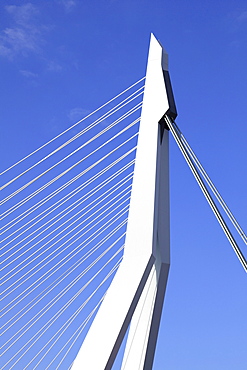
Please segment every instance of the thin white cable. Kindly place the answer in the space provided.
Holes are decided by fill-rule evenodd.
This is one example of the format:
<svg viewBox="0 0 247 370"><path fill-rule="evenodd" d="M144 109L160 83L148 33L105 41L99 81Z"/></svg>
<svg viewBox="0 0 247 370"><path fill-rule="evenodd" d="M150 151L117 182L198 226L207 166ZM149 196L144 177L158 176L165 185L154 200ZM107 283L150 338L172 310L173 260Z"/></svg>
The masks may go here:
<svg viewBox="0 0 247 370"><path fill-rule="evenodd" d="M76 149L63 158L34 178L6 197L0 202L0 206L1 205L5 203L33 183L49 172L57 166L76 153L89 144L93 141L100 137L102 135L125 119L135 112L141 107L142 103L138 104L123 115L94 136L88 140ZM17 176L13 181L18 178ZM22 173L19 177L23 174L25 173ZM2 187L0 190L4 189Z"/></svg>
<svg viewBox="0 0 247 370"><path fill-rule="evenodd" d="M121 222L119 226L116 227L94 246L87 252L81 257L71 266L44 289L35 297L30 301L23 307L14 315L7 321L3 324L2 329L8 325L8 327L1 333L3 334L8 331L11 327L23 317L37 304L46 296L57 286L84 262L103 245L108 240L114 235L127 223L127 218L125 221ZM19 301L12 305L11 306L11 310L25 298L41 285L58 270L62 267L60 266L49 275L30 291ZM119 236L111 245L113 247L126 235L126 231ZM72 258L82 250L80 248L76 253L69 258L63 265L67 263ZM63 292L61 291L55 296L54 296L52 300L56 299ZM18 316L18 317L14 322L13 320ZM22 315L19 314L25 311ZM83 272L86 270L84 268ZM13 322L10 324L11 320ZM37 301L34 303L32 302Z"/></svg>
<svg viewBox="0 0 247 370"><path fill-rule="evenodd" d="M70 338L66 342L63 346L56 354L48 365L45 369L48 369L51 365L57 358L64 349L75 335L81 330L81 332L82 332L102 302L103 301L106 294L103 295L103 296L94 308L82 323L79 327ZM35 366L33 369L33 370L37 368L37 367L47 354L57 341L57 339L46 352ZM64 358L63 356L62 360L62 362ZM60 366L60 363L57 365Z"/></svg>
<svg viewBox="0 0 247 370"><path fill-rule="evenodd" d="M10 307L1 317L1 318L10 311L33 291L39 286L41 285L50 277L76 255L84 249L94 240L99 236L97 234L93 239L84 244L84 242L81 243L71 252L58 263L47 271L33 283L29 286L10 302L5 306L5 309ZM112 236L124 226L127 222L127 217L116 227L96 244L96 248L99 243L99 247ZM65 277L67 277L69 273L70 268L75 268L71 272L78 266L74 263L71 267L66 270L61 276L62 277L65 273ZM107 227L102 230L101 234L109 227L117 220L113 220ZM20 296L26 293L27 290L28 293L17 302L13 304ZM33 286L40 280L42 281L30 291L28 291ZM78 260L78 264L82 258L83 259L85 255L91 251L90 250ZM40 294L41 294L53 284L51 284L43 290ZM58 266L62 261L64 261L59 267L54 270L54 268ZM117 219L121 218L122 216L121 214ZM66 259L69 255L70 257L67 261ZM55 279L53 283L54 283L59 279ZM76 249L78 251L74 253ZM39 295L34 298L36 299ZM50 273L53 269L54 271ZM45 275L47 277L44 279Z"/></svg>
<svg viewBox="0 0 247 370"><path fill-rule="evenodd" d="M65 208L40 226L30 233L29 232L28 236L23 238L22 241L26 240L29 237L48 224L52 221L56 219L63 214L62 218L81 204L90 198L101 190L120 174L118 170L118 175L116 172L108 178L86 193L78 199L72 203L71 203ZM46 213L46 214L31 225L30 225L21 232L19 232L33 220L33 219L26 223L3 239L2 238L2 243L18 232L18 235L13 238L2 247L5 248L10 244L28 231L36 225L54 211L54 207L50 212ZM99 196L97 199L103 196L106 192L115 187L125 180L129 176L133 175L133 171L127 175L116 184ZM8 252L20 243L19 241L15 246L8 247ZM12 257L16 252L12 253L14 254L8 256L2 263ZM121 173L123 172L121 168ZM65 214L66 210L68 212ZM3 255L7 253L6 251ZM92 201L90 204L94 202Z"/></svg>
<svg viewBox="0 0 247 370"><path fill-rule="evenodd" d="M56 202L55 202L49 207L31 220L28 222L30 222L34 219L36 219L43 214L48 210L52 209L55 205L59 204L56 208L63 204L70 199L76 194L80 191L84 189L94 181L104 174L129 155L133 153L137 149L135 147L124 154L111 163L100 171L91 177L69 193L67 194ZM7 231L25 218L55 196L81 177L84 173L84 170L77 175L66 183L51 193L31 207L12 220L8 222L5 226L10 226L2 232L1 235ZM132 160L128 163L134 162L136 160ZM0 230L2 229L4 228L0 228ZM62 202L61 204L58 203Z"/></svg>
<svg viewBox="0 0 247 370"><path fill-rule="evenodd" d="M66 197L66 200L56 207L54 207L55 204L51 206L44 211L40 213L36 216L10 234L2 240L2 242L8 239L12 236L18 232L18 235L10 241L12 242L36 225L50 214L59 207L70 199L76 194L83 189L85 184L82 184L71 192L69 195L72 193L74 194L69 197ZM129 168L134 164L134 160L131 160L128 164L124 166L99 184L94 188L85 193L84 195L64 209L53 217L47 222L43 226L52 220L56 218L66 210L70 208L81 200L85 201L95 194L105 186ZM39 219L27 228L24 231L20 232L24 227L28 225L37 218ZM10 248L9 250L2 254L2 256L9 252ZM45 213L44 217L39 218L39 217ZM7 248L5 247L10 244L5 244L3 248ZM50 209L53 209L49 212L46 212ZM10 255L6 259L10 258ZM133 172L130 173L133 174ZM6 260L2 261L3 262Z"/></svg>
<svg viewBox="0 0 247 370"><path fill-rule="evenodd" d="M174 121L174 126L181 138L183 143L188 151L194 162L202 175L208 184L213 193L218 201L222 207L235 228L245 243L246 245L247 243L247 237L245 233L236 219L229 208L217 189L208 175L206 171L200 162L198 158L191 147L179 128L178 127L176 123Z"/></svg>
<svg viewBox="0 0 247 370"><path fill-rule="evenodd" d="M123 195L119 198L106 209L102 212L96 217L88 223L81 229L78 231L71 237L64 242L58 247L54 250L40 262L38 263L32 268L18 279L1 293L4 293L21 280L33 270L59 250L63 246L81 232L85 229L87 230L76 239L77 240L86 234L97 226L101 222L106 218L112 213L114 212L126 202L130 200L130 196L123 201L103 217L99 218L104 214L122 199L126 197L131 192L129 191ZM45 246L48 244L64 231L69 228L67 227L61 232L51 239L36 251L19 264L5 274L4 278L11 273L12 274L9 278L5 279L4 283L5 283L36 260L38 258L67 236L70 234L89 219L93 217L100 209L105 208L105 203L101 208L88 217L67 233L42 252L32 260L28 262L25 266L22 266L17 272L13 273L18 267L28 260ZM58 253L55 257L56 257L69 247L68 246ZM4 298L16 289L19 285L17 287L3 297ZM92 223L94 224L88 229L86 228ZM98 222L94 223L98 218L99 220ZM123 209L129 206L127 204ZM119 194L113 198L117 198ZM112 200L106 203L109 204ZM125 189L121 193L127 190ZM80 218L84 216L83 214ZM120 210L116 215L120 212ZM73 222L69 227L73 224Z"/></svg>
<svg viewBox="0 0 247 370"><path fill-rule="evenodd" d="M19 358L9 369L10 370L17 364L20 360L30 349L37 341L61 315L85 289L99 274L116 256L122 249L121 247L95 274L82 288L80 288L78 292L56 312L56 314L51 317L46 323L46 324L41 327L17 352L6 362L2 369L3 369L31 342L33 343L22 353L22 354ZM1 354L4 354L10 348L11 348L16 341L15 341ZM93 293L88 297L90 297L98 290L100 286L97 287ZM34 341L32 340L41 332L42 332ZM25 333L22 333L20 337L17 339L21 339L19 338ZM121 259L120 257L120 260L116 263L119 263Z"/></svg>
<svg viewBox="0 0 247 370"><path fill-rule="evenodd" d="M16 322L23 316L45 296L53 289L58 285L83 262L96 251L108 240L116 233L127 223L127 218L112 230L102 239L81 257L65 271L48 286L41 292L35 297L25 306L20 310L5 323L2 328L5 326L23 311L26 312L21 316L13 323L2 333L4 333ZM57 271L86 247L92 241L90 241L84 245L84 242L79 244L74 251L69 253L70 257L66 260L67 256L65 257L58 263L46 272L43 276L38 279L22 292L23 295L28 289L29 292L17 302L14 305L13 302L19 297L17 297L4 307L6 308L11 304L11 308L4 313L1 317L2 317L11 310L24 299L36 289L41 285ZM39 296L43 296L36 302L27 310L27 308L32 302L36 300ZM65 261L61 265L54 270L54 267L58 266L64 259ZM119 237L121 238L125 235L126 231ZM29 290L33 285L36 285L32 290ZM108 227L116 221L114 220ZM118 239L113 243L114 246ZM36 283L41 280L41 281L38 285ZM53 270L52 274L49 272ZM59 282L56 284L55 284L57 280ZM77 249L76 253L73 252ZM96 235L94 239L99 235ZM42 294L47 291L44 295ZM122 217L120 215L118 218ZM102 234L105 230L104 228ZM84 246L81 248L79 247Z"/></svg>
<svg viewBox="0 0 247 370"><path fill-rule="evenodd" d="M86 318L82 323L77 329L74 333L67 341L63 346L56 354L56 356L54 356L52 360L45 369L46 370L47 370L60 354L68 344L73 338L75 335L75 338L60 361L56 368L57 369L59 369L59 367L64 360L70 350L73 346L75 342L78 338L98 308L101 304L105 297L106 293L105 293L98 303ZM70 369L71 367L73 365L70 365Z"/></svg>
<svg viewBox="0 0 247 370"><path fill-rule="evenodd" d="M85 220L84 219L83 223L87 221L88 219L93 217L93 215L97 213L100 209L104 208L105 206L111 202L116 198L118 198L117 201L114 204L115 204L125 196L128 194L124 194L120 199L119 197L118 199L119 195L126 191L127 189L131 187L131 185L130 185L122 191L117 194L114 198L111 198L111 200L104 204L104 205L91 215ZM88 224L87 223L86 227L96 220L98 218L104 213L106 212L106 210L98 216L92 221ZM112 204L107 210L113 206L113 204ZM29 256L26 260L30 258L32 256ZM95 207L94 205L94 207L90 209L90 211ZM108 194L107 196L108 198L110 194ZM87 212L83 215L84 217L86 213L89 213ZM29 249L29 250L33 248L33 246ZM127 179L126 182L130 180L128 179ZM23 253L23 254L28 251L28 250ZM80 230L82 231L84 228ZM56 235L56 236L57 237L59 234ZM33 253L34 255L37 251L34 253ZM122 183L121 187L123 185ZM68 221L67 219L66 223ZM72 225L71 223L70 227ZM63 232L65 230L64 228ZM43 237L42 241L44 239ZM46 242L45 246L47 244ZM11 270L14 271L14 269ZM8 274L4 275L7 276L7 275ZM49 242L51 241L50 239ZM23 260L22 263L24 262Z"/></svg>
<svg viewBox="0 0 247 370"><path fill-rule="evenodd" d="M86 304L85 302L87 301L88 304L89 299L83 302L83 303L66 321L59 329L45 344L35 355L32 359L26 366L23 370L27 370L26 369L38 356L52 341L56 336L58 336L57 337L54 342L50 345L48 350L46 351L38 362L33 368L32 370L35 370L47 354L57 342L75 319L81 312L85 306ZM110 274L107 274L107 275L100 284L97 288L97 290L101 287L108 278ZM119 249L122 250L123 248L123 244Z"/></svg>
<svg viewBox="0 0 247 370"><path fill-rule="evenodd" d="M77 122L61 133L40 147L11 166L4 170L1 174L1 175L5 173L20 163L46 146L64 134L73 128L77 125L91 116L106 106L117 98L122 95L136 85L145 79L145 77L142 78L114 97L89 114L85 117Z"/></svg>
<svg viewBox="0 0 247 370"><path fill-rule="evenodd" d="M67 325L66 329L63 332L66 330L71 323L78 315L83 309L86 305L99 289L108 279L117 269L121 263L122 257L121 257L102 281L99 285L87 299L83 303L77 310L65 323L62 327ZM43 333L35 340L36 343L44 333ZM118 253L124 248L122 247L121 246L117 252ZM39 363L32 369L35 370ZM52 347L52 345L49 350L45 353L47 354ZM32 344L27 351L34 345ZM56 336L59 331L58 332L52 337ZM50 326L52 325L55 320L54 320ZM49 327L44 330L46 331ZM25 370L26 368L22 369ZM41 361L43 359L42 357ZM31 360L30 364L32 362Z"/></svg>
<svg viewBox="0 0 247 370"><path fill-rule="evenodd" d="M3 354L7 352L30 328L52 307L82 278L87 272L99 262L102 257L98 256L90 265L75 278L55 297L49 302L39 311L27 322L13 335L9 338L1 348L2 349L24 329L27 329L19 335L2 353ZM90 283L104 268L106 266L111 262L123 247L121 247L113 255L97 273L93 275L93 277L81 288L80 288L79 292L85 289ZM57 315L68 303L71 304L78 295L78 291L76 294L65 303L53 317ZM105 254L109 251L111 247L110 246L104 254Z"/></svg>
<svg viewBox="0 0 247 370"><path fill-rule="evenodd" d="M61 173L44 185L15 205L10 208L5 212L2 214L3 216L0 220L1 220L18 208L32 198L48 187L67 173L85 160L100 149L102 148L120 135L125 131L126 131L133 126L138 122L139 122L140 118L138 118L138 119L134 121L125 128L119 132L110 139L96 149L74 164ZM138 133L133 134L130 138L126 140L114 149L108 153L100 159L84 170L84 173L88 172L89 170L93 168L100 163L105 159L108 157L121 147L138 135Z"/></svg>
<svg viewBox="0 0 247 370"><path fill-rule="evenodd" d="M165 120L175 140L178 145L180 150L183 155L193 174L206 199L208 202L220 225L231 245L233 249L244 269L247 273L247 262L242 252L238 246L233 236L221 214L217 207L208 190L196 168L189 154L183 144L174 126L172 121L169 117L165 115Z"/></svg>
<svg viewBox="0 0 247 370"><path fill-rule="evenodd" d="M93 213L85 219L83 221L80 225L86 222L97 214L100 210L104 208L109 204L111 204L110 206L84 226L80 231L82 231L99 218L116 204L128 194L130 193L131 189L131 184L116 195L107 202L105 203ZM99 205L97 204L84 213L74 221L71 223L61 231L54 236L54 237L50 239L37 250L16 266L6 273L3 277L4 278L10 274L17 269L21 265L28 260L40 250L65 231L69 228L81 218L85 216L89 211L90 212ZM63 226L73 218L83 211L85 209L82 209L70 218L56 228L51 232L34 244L20 255L13 260L13 262L29 251L42 241L58 230L59 228ZM23 267L15 273L9 278L4 280L5 282L9 280L23 269L33 262L49 249L50 247L44 251ZM76 229L79 225L72 230L63 237L58 240L60 241L66 236ZM13 263L12 261L7 264L4 266L6 267ZM117 207L108 214L110 214L118 208ZM130 191L126 193L126 190L130 188ZM112 201L117 198L117 199L113 204ZM123 195L119 197L122 193ZM91 230L90 228L87 232ZM50 257L52 253L48 256Z"/></svg>
<svg viewBox="0 0 247 370"><path fill-rule="evenodd" d="M46 324L50 322L53 318L57 316L56 320L64 311L81 293L99 274L116 256L123 248L123 246L118 249L110 259L94 274L92 278L90 278L84 286L71 298L58 310ZM49 310L57 301L58 300L56 300L46 310L42 313L38 319L37 319L11 344L2 354L6 353L25 333ZM67 293L69 289L75 285L81 277L86 273L97 263L99 259L97 259L94 263L93 265L93 262L83 275L81 273L79 278L77 280L75 279L65 288L67 289L63 294L63 295ZM35 318L45 309L43 307L43 309L25 324L22 328L24 328ZM1 348L1 349L18 334L21 330L21 328L17 333L10 338ZM44 328L42 328L37 332L39 332ZM32 337L34 337L39 333L37 333ZM59 299L61 298L60 296ZM25 344L24 347L26 346Z"/></svg>
<svg viewBox="0 0 247 370"><path fill-rule="evenodd" d="M4 260L1 262L3 263L7 261L10 257L12 261L5 265L2 269L6 268L8 265L12 264L15 260L19 258L25 253L31 249L27 250L23 253L14 259L13 260L13 256L26 246L28 244L34 240L43 233L53 226L59 221L80 205L86 201L91 196L97 192L95 191L87 197L84 196L75 202L71 204L64 210L45 223L22 239L17 243L9 248L9 252L11 250L27 239L38 231L38 230L43 229L40 233L36 235L25 244L15 251ZM116 184L115 184L110 188L105 191L92 201L82 208L70 218L66 219L66 221L57 228L51 231L53 233L77 215L93 205L97 201L100 199L99 203L103 201L121 187L127 182L130 181L133 176L133 172L129 174ZM9 244L19 236L28 231L33 225L32 225L15 238L8 243L3 247L5 247ZM44 229L43 228L55 218L58 219L52 223ZM43 240L52 234L50 233L40 240L39 242ZM64 213L61 217L57 218L61 213ZM65 212L68 208L72 208L69 211ZM91 211L95 206L89 209ZM88 213L88 210L84 215ZM77 203L74 207L72 206ZM96 206L98 205L97 202Z"/></svg>
<svg viewBox="0 0 247 370"><path fill-rule="evenodd" d="M80 213L81 213L87 208L91 206L97 200L102 197L105 193L104 193L83 208L78 212L54 229L48 234L44 236L44 237L34 244L33 244L31 248L29 248L15 258L14 259L12 258L10 262L3 267L3 269L8 267L9 265L13 263L24 254L28 252L29 250L33 248L39 243L48 237L53 233L63 226L68 222L75 217ZM22 249L31 242L41 235L57 222L61 220L61 218L65 216L67 214L65 214L46 228L46 229L42 230L41 232L26 243L20 247L20 248L7 258L2 262L4 262ZM10 248L10 250L19 244L32 235L32 233L26 237ZM89 212L98 205L96 204L89 210L80 217L80 218ZM56 237L61 234L62 233L57 233ZM73 225L74 223L75 222L71 223L69 227ZM67 227L61 232L64 232L68 227ZM99 202L101 203L105 198L104 198ZM77 205L77 206L83 202L84 200ZM35 229L34 233L38 231L36 230ZM106 193L110 191L108 189L108 191ZM54 238L50 240L50 241L54 239ZM109 196L108 194L107 197Z"/></svg>
<svg viewBox="0 0 247 370"><path fill-rule="evenodd" d="M127 152L122 156L118 159L121 160L126 157L134 151L135 151L136 147L134 147L134 148ZM103 159L105 159L103 158L105 157L101 158L101 161ZM98 161L99 163L100 161L100 160ZM84 170L83 172L85 172ZM131 138L130 139L131 141Z"/></svg>
<svg viewBox="0 0 247 370"><path fill-rule="evenodd" d="M18 316L19 313L27 307L47 290L48 290L44 296L46 295L55 287L61 282L82 263L96 250L98 249L127 223L127 218L117 226L104 237L100 241L81 257L64 272L49 285L41 292L35 297L24 307L14 315L14 317ZM41 285L53 275L57 271L84 249L89 245L91 241L89 241L85 246L84 243L80 243L75 250L76 250L76 253L72 252L69 253L70 257L66 260L67 256L65 257L58 263L47 271L43 276L39 278L27 288L23 291L21 293L19 296L25 294L19 301L15 302L18 298L18 297L15 298L5 306L5 310L9 305L10 307L1 317L10 311L24 299ZM60 266L59 263L63 261L64 261ZM37 302L38 302L43 298L41 297ZM35 284L40 281L38 285ZM55 266L57 268L54 270ZM58 281L57 285L55 283ZM35 304L31 308L37 303L35 301ZM9 321L13 320L11 318ZM104 232L105 230L101 231Z"/></svg>
<svg viewBox="0 0 247 370"><path fill-rule="evenodd" d="M43 262L40 262L33 268L25 274L9 287L2 292L4 293L6 291L21 280L23 278L27 275L38 266ZM44 259L44 261L46 260L59 249L62 247L60 246L48 256ZM61 251L53 258L49 261L47 262L49 263L66 249L69 247L67 247ZM12 291L7 294L3 297L3 299L16 289L17 288L13 289L12 290ZM28 277L28 278L24 280L25 281L18 285L18 287L22 284L31 277ZM88 232L86 232L82 235L84 235ZM125 201L120 204L122 205ZM85 240L87 241L90 237ZM111 211L109 214L110 214L113 212ZM63 246L65 243L62 244L62 245ZM117 214L120 213L119 211ZM44 266L40 267L43 268ZM34 274L30 275L33 276ZM128 200L127 198L126 202ZM40 270L39 268L38 272ZM37 272L38 271L34 272L37 273ZM128 206L124 207L125 208ZM110 221L112 220L111 218ZM96 233L92 234L93 235ZM104 218L106 218L105 216ZM53 267L54 269L54 266Z"/></svg>
<svg viewBox="0 0 247 370"><path fill-rule="evenodd" d="M3 199L0 203L0 205L2 205L25 189L43 176L49 172L64 161L83 148L112 128L120 122L135 112L141 107L142 103L138 103L137 105L111 124L105 128L97 134L88 140L76 149L63 158L43 172L30 181L19 188ZM77 165L79 164L87 158L92 154L93 154L103 147L112 140L108 140L103 144L89 154L89 155L82 159L77 162L67 170L63 172L66 173L71 169L72 169ZM59 174L58 178L62 177Z"/></svg>
<svg viewBox="0 0 247 370"><path fill-rule="evenodd" d="M96 214L103 208L104 208L116 198L118 198L118 199L91 221L90 222L86 224L86 226L79 230L82 231L99 218L116 204L128 194L130 194L130 191L126 193L125 193L128 188L131 188L131 185L130 185L111 199L101 207L83 221L80 225L85 222ZM69 227L74 224L74 222L64 229L53 238L51 239L40 248L31 255L29 256L23 261L19 265L15 266L12 270L5 274L4 277L8 276L11 272L15 271L20 265L26 261L42 248L46 245L52 240L62 233ZM10 277L7 279L5 279L5 282L12 278L14 276L33 262L49 249L51 248L49 247L43 252L39 255L37 256L31 261L16 272ZM126 201L131 197L129 197L118 206L108 213L108 215L109 215L122 205L122 204ZM80 236L86 235L85 234L96 226L98 223L106 217L103 217L100 221L94 225L84 233ZM48 256L44 259L46 259L56 252L60 247L59 247ZM81 216L80 218L85 216L85 214L92 210L91 208L90 210ZM124 193L120 198L119 195L123 193ZM70 233L73 231L68 232L66 236ZM35 246L32 246L29 250L33 248ZM59 241L60 241L64 238L60 238ZM72 230L74 231L79 225L77 227ZM98 205L96 205L92 208L94 208ZM77 222L79 218L75 221L76 222ZM57 242L52 245L57 244ZM36 267L39 265L37 263ZM42 241L44 238L40 240ZM15 281L18 282L19 280Z"/></svg>
<svg viewBox="0 0 247 370"><path fill-rule="evenodd" d="M10 289L11 288L16 284L23 278L38 267L41 263L43 265L42 266L23 281L4 296L2 299L6 298L6 297L14 291L20 286L48 264L54 259L68 248L79 239L80 239L82 235L79 236L66 247L47 262L44 265L43 262L49 258L51 254L53 254L70 240L76 235L80 233L80 231L78 231L75 235L61 245L54 251L48 256L43 259L45 260L40 261L37 265L32 268L21 277L2 292L3 293ZM84 241L84 242L89 241L92 236L96 234L95 238L92 239L91 242L98 236L98 232L106 225L112 221L112 219L116 220L111 223L115 223L117 219L121 217L127 212L129 205L126 205L123 209L116 214L102 226L85 240ZM120 214L116 219L113 218ZM95 226L100 222L99 220L99 222L95 224ZM102 220L107 217L106 215ZM107 228L111 225L109 225L105 228ZM70 252L71 254L74 250ZM127 199L123 202L127 201ZM87 233L85 231L85 233L83 235ZM6 304L5 309L7 306ZM120 212L123 211L123 213ZM68 256L64 257L65 258ZM54 265L53 268L55 267Z"/></svg>
<svg viewBox="0 0 247 370"><path fill-rule="evenodd" d="M142 87L139 89L134 93L129 96L121 102L97 119L92 123L63 144L43 158L27 169L6 183L1 187L0 186L0 190L2 190L34 168L38 165L69 144L102 122L134 100L138 97L143 94L143 91L135 96L131 99L128 99L131 97L144 88ZM77 151L80 149L78 149L65 158L63 160L67 159L69 157ZM122 103L126 102L125 104ZM35 179L33 182L36 181Z"/></svg>
<svg viewBox="0 0 247 370"><path fill-rule="evenodd" d="M109 189L98 197L81 209L76 213L46 235L42 238L37 241L37 242L20 254L15 258L13 259L12 257L11 261L4 266L3 269L7 268L7 267L32 249L38 244L42 241L44 240L74 218L79 214L81 213L87 208L92 207L74 221L68 226L65 228L54 237L50 239L47 243L43 244L42 248L45 246L62 233L70 227L81 218L85 216L86 214L90 212L100 203L101 203L113 193L114 191L104 197L98 203L91 207L93 203L94 203L108 192L111 190ZM40 232L40 233L30 240L23 245L16 251L10 256L11 257L22 249L39 236L41 235L57 222L61 220L61 218L58 218L60 219L56 221L51 225L45 229ZM101 209L108 204L126 190L127 188L124 189L124 190L119 193L95 212L94 211L93 215L99 211ZM123 179L124 183L124 184L130 180L131 179ZM90 218L93 216L91 215L86 219L83 221L85 222ZM40 249L39 247L39 249L34 252L37 253ZM23 260L21 264L25 262L27 260ZM12 268L12 270L7 273L10 274L13 270ZM116 188L119 189L123 184ZM3 261L4 263L9 257ZM132 186L130 185L129 184L128 188ZM27 258L29 258L33 255L31 255ZM19 241L22 242L23 240ZM6 276L5 274L4 277Z"/></svg>
<svg viewBox="0 0 247 370"><path fill-rule="evenodd" d="M115 211L126 202L130 200L130 196L123 201L117 206L103 217L101 219L100 217L108 211L114 205L127 195L130 194L130 190L129 192L125 194L116 201L110 206L101 213L95 218L84 226L83 228L78 231L71 237L54 250L47 256L43 260L39 262L32 268L24 274L7 288L1 292L2 294L9 290L13 286L21 280L33 270L37 268L41 264L59 250L65 244L72 239L78 234L85 229L87 229L84 233L80 235L80 238L85 235L94 228L106 218ZM56 244L66 237L66 236L70 234L80 226L87 221L87 219L92 217L95 214L93 214L73 228L67 233L42 252L32 260L28 262L25 266L23 266L17 271L13 273L17 268L25 262L31 257L42 249L64 231L68 228L66 228L39 248L32 254L19 264L3 276L4 280L4 284L11 279L17 274L27 267L32 263L38 258L52 248ZM93 223L93 225L88 229L86 228ZM98 222L94 223L99 217L100 218ZM4 296L4 298L10 294L10 292ZM62 253L60 251L55 257ZM6 278L10 273L11 275L10 277ZM123 209L128 206L127 204ZM97 210L95 213L99 212ZM121 212L120 210L117 214ZM80 218L84 216L82 215ZM102 208L105 206L101 207Z"/></svg>

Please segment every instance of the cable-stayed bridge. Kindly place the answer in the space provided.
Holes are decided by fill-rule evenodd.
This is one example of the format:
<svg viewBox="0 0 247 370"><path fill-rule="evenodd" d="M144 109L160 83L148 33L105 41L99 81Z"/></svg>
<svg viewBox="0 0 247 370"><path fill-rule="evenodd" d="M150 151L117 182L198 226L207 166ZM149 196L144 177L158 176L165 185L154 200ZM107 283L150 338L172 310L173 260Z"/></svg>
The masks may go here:
<svg viewBox="0 0 247 370"><path fill-rule="evenodd" d="M158 42L152 36L146 77L139 80L105 104L38 149L3 172L1 226L3 247L2 260L2 354L1 369L111 369L126 333L128 338L122 364L117 368L128 369L151 369L170 262L169 251L169 165L168 144L170 131L242 265L247 270L246 260L221 213L222 209L246 244L246 236L210 179L187 141L175 123L176 111L168 72L167 55ZM93 348L98 355L92 355Z"/></svg>

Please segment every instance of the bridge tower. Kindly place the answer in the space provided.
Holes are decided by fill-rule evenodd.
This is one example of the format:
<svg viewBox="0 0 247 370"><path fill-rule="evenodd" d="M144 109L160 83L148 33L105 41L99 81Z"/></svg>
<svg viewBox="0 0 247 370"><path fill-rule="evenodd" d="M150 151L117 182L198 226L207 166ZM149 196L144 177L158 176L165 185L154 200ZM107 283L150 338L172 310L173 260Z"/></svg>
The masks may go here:
<svg viewBox="0 0 247 370"><path fill-rule="evenodd" d="M123 261L120 266L109 288L102 304L96 316L72 366L72 370L110 370L113 364L127 330L129 328L128 337L122 364L122 370L144 369L148 370L152 369L154 355L170 263L169 187L169 132L163 117L166 115L173 120L177 114L168 71L168 55L156 38L151 34L144 94L135 166Z"/></svg>

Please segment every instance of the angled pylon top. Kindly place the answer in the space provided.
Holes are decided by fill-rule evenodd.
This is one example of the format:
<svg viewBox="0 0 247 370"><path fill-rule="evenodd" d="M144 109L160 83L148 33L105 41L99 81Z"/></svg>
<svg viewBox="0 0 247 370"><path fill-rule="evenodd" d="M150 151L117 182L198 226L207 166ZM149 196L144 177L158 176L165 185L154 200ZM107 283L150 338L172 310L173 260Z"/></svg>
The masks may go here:
<svg viewBox="0 0 247 370"><path fill-rule="evenodd" d="M159 64L161 60L161 66L165 83L166 93L167 97L168 107L167 111L164 113L174 120L177 116L177 111L174 97L170 78L168 64L168 54L162 45L155 37L152 33L151 35L150 44L149 55L149 59L150 61L150 57L159 60Z"/></svg>

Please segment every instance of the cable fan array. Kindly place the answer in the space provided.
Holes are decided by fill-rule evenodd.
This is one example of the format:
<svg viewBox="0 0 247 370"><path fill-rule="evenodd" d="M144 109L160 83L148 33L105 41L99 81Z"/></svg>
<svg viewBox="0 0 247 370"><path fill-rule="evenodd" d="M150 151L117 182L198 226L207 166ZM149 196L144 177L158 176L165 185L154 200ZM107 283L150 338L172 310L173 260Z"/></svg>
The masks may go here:
<svg viewBox="0 0 247 370"><path fill-rule="evenodd" d="M1 369L69 369L77 352L104 297L107 289L122 260L133 174L144 82L144 77L48 142L2 172L5 181L1 188L4 197L0 203L3 209L1 213L1 232L3 245L2 260L2 303L1 316L2 320Z"/></svg>
<svg viewBox="0 0 247 370"><path fill-rule="evenodd" d="M225 202L218 191L195 154L192 149L188 142L180 130L177 124L169 117L165 114L164 119L174 138L180 150L193 174L195 178L218 221L227 238L244 269L247 273L247 262L245 257L238 245L234 237L220 211L216 204L215 199L222 208L231 224L240 236L247 245L247 237L241 227ZM214 194L215 200L214 200L212 195Z"/></svg>

